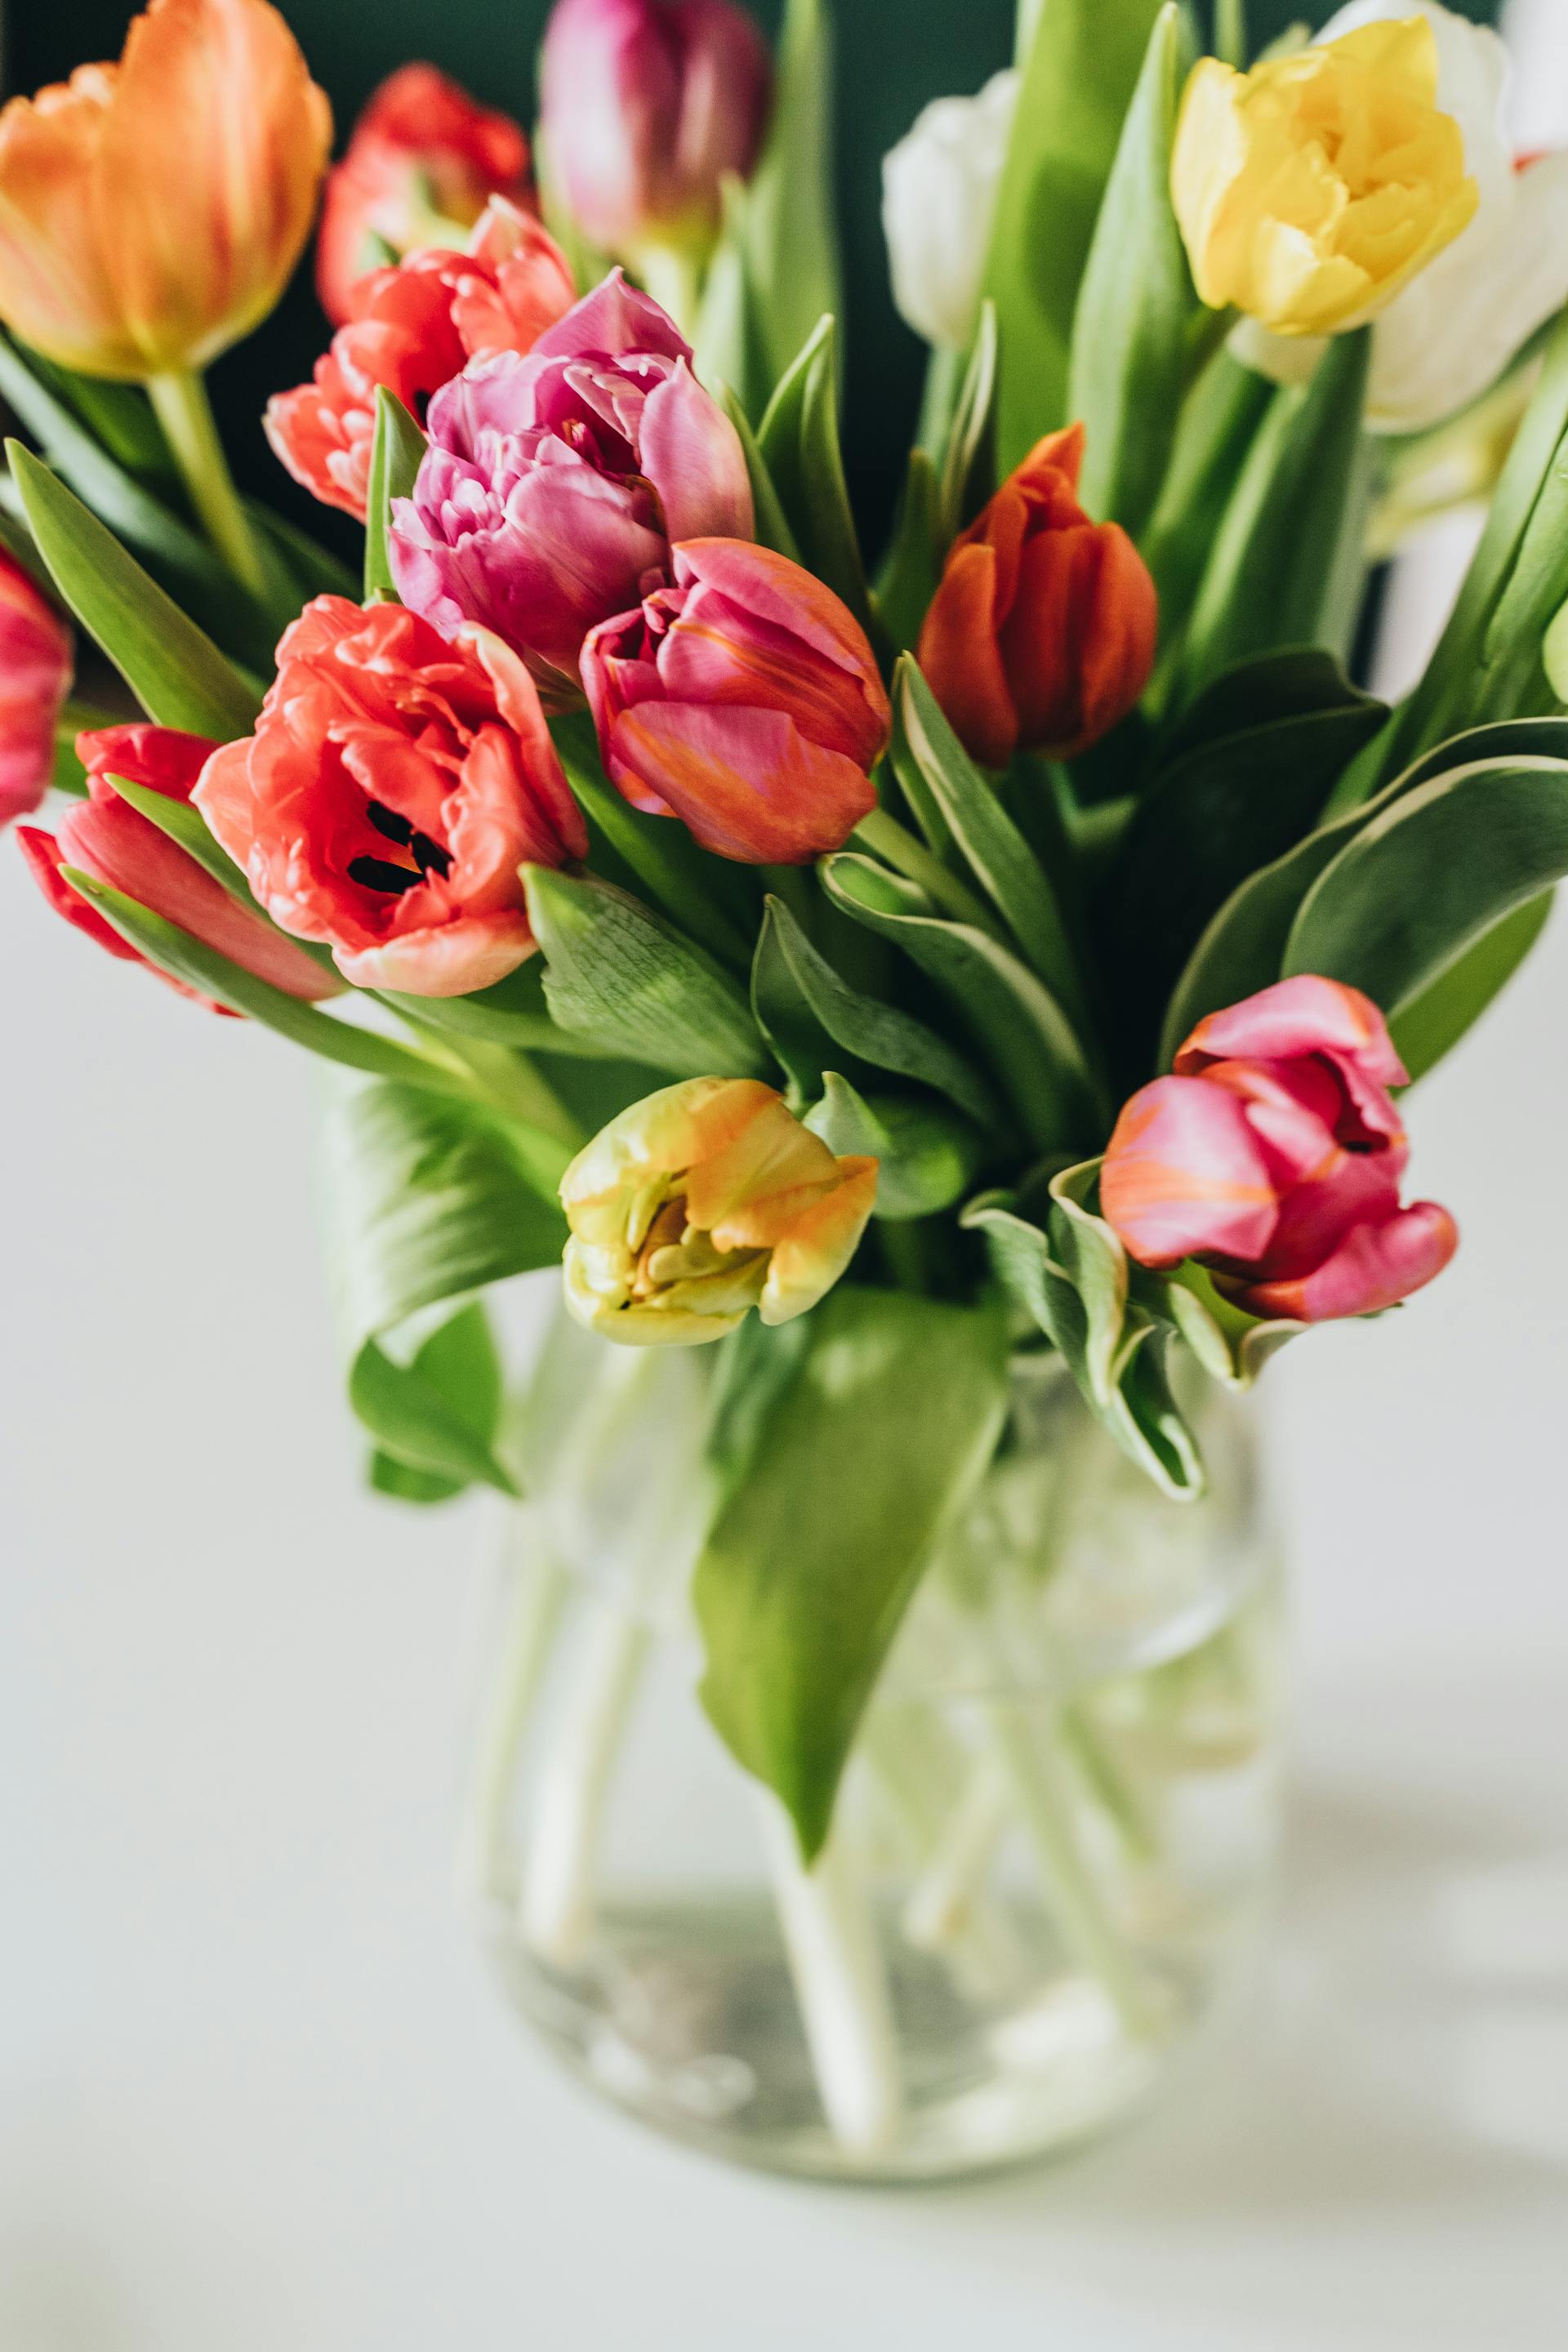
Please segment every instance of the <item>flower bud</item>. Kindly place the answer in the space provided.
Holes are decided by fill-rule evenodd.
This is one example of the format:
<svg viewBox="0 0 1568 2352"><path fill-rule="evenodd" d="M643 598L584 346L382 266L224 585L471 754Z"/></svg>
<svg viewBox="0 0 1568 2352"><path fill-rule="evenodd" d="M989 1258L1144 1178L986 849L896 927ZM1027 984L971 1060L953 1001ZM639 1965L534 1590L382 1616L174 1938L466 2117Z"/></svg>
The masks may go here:
<svg viewBox="0 0 1568 2352"><path fill-rule="evenodd" d="M975 98L943 98L926 105L905 137L884 157L882 166L882 221L889 255L894 301L904 320L931 344L959 351L967 343L976 323L997 197L1016 108L1020 76L1011 68L994 75Z"/></svg>
<svg viewBox="0 0 1568 2352"><path fill-rule="evenodd" d="M700 1077L662 1089L623 1111L579 1155L562 1179L561 1196L572 1232L564 1260L566 1302L576 1319L606 1338L631 1344L691 1344L722 1338L754 1307L766 1325L784 1323L815 1306L847 1268L875 1203L879 1162L868 1157L839 1157L795 1118L777 1091L757 1081Z"/></svg>
<svg viewBox="0 0 1568 2352"><path fill-rule="evenodd" d="M1086 437L1081 424L1043 438L953 544L919 640L918 662L955 731L977 761L1004 768L1019 748L1061 758L1075 756L1105 735L1139 700L1153 664L1158 622L1157 593L1141 556L1120 525L1092 523L1075 495Z"/></svg>
<svg viewBox="0 0 1568 2352"><path fill-rule="evenodd" d="M766 44L751 18L726 0L558 0L547 30L542 60L541 131L550 170L584 235L603 253L631 263L648 248L671 247L704 254L717 235L725 175L749 176L760 142L770 100L772 65Z"/></svg>
<svg viewBox="0 0 1568 2352"><path fill-rule="evenodd" d="M56 726L70 686L73 670L72 637L68 627L26 572L9 556L0 551L0 825L36 808L43 799L53 773Z"/></svg>
<svg viewBox="0 0 1568 2352"><path fill-rule="evenodd" d="M462 88L426 62L401 68L379 86L358 118L343 158L328 175L317 246L317 285L321 304L335 325L353 316L351 295L356 281L373 268L426 246L459 246L493 194L526 207L531 196L529 143L521 128L509 116L479 107Z"/></svg>
<svg viewBox="0 0 1568 2352"><path fill-rule="evenodd" d="M691 373L691 352L667 313L615 273L542 336L524 358L508 352L472 363L429 404L430 447L421 464L411 499L395 502L390 545L401 599L450 636L467 621L491 630L526 659L551 710L581 704L578 661L588 630L635 604L648 576L667 573L672 540L714 533L749 538L754 523L749 478L737 432Z"/></svg>
<svg viewBox="0 0 1568 2352"><path fill-rule="evenodd" d="M1369 320L1467 226L1479 202L1458 122L1437 108L1438 53L1432 26L1424 16L1365 23L1338 38L1260 63L1245 75L1209 57L1194 68L1183 100L1173 153L1172 196L1200 297L1212 309L1232 306L1281 335L1319 335L1344 331Z"/></svg>
<svg viewBox="0 0 1568 2352"><path fill-rule="evenodd" d="M1435 1277L1454 1255L1458 1234L1449 1213L1430 1202L1402 1208L1398 1196L1409 1150L1389 1088L1407 1082L1378 1007L1359 992L1323 978L1304 975L1279 983L1199 1024L1176 1057L1175 1074L1143 1087L1123 1108L1100 1170L1100 1208L1131 1255L1146 1266L1171 1268L1190 1256L1213 1269L1217 1286L1247 1313L1310 1322L1382 1311Z"/></svg>
<svg viewBox="0 0 1568 2352"><path fill-rule="evenodd" d="M26 826L17 835L36 879L57 911L117 957L147 966L180 993L227 1012L151 963L65 877L61 867L73 866L161 916L261 980L294 997L312 1001L334 994L338 983L263 918L248 911L184 848L118 794L110 778L115 777L186 803L205 762L217 747L205 739L148 724L137 723L83 733L76 747L89 777L89 798L68 810L52 835Z"/></svg>
<svg viewBox="0 0 1568 2352"><path fill-rule="evenodd" d="M10 102L0 114L0 319L47 358L89 374L133 381L202 368L254 328L275 306L306 242L331 141L331 111L282 16L264 0L154 0L132 24L120 64L80 67L68 82Z"/></svg>
<svg viewBox="0 0 1568 2352"><path fill-rule="evenodd" d="M641 810L680 817L703 847L749 864L803 863L839 847L876 803L868 776L889 742L889 708L871 647L848 609L820 581L774 551L745 542L703 538L674 549L674 583L594 632L583 651L582 671L607 774L624 797Z"/></svg>

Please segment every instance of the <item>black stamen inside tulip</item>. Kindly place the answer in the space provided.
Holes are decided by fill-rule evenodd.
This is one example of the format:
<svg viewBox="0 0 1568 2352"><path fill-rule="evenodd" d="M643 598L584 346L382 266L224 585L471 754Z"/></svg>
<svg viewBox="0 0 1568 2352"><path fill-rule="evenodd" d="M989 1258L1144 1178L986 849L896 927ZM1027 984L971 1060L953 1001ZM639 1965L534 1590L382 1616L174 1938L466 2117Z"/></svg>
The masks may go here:
<svg viewBox="0 0 1568 2352"><path fill-rule="evenodd" d="M421 870L404 866L369 856L360 856L350 861L347 870L350 878L363 887L397 896L419 886L425 877Z"/></svg>
<svg viewBox="0 0 1568 2352"><path fill-rule="evenodd" d="M433 870L444 880L451 871L452 858L449 851L423 832L413 831L408 845L423 874Z"/></svg>
<svg viewBox="0 0 1568 2352"><path fill-rule="evenodd" d="M408 846L415 837L412 821L377 800L372 799L366 803L366 814L374 828L384 837L401 845Z"/></svg>

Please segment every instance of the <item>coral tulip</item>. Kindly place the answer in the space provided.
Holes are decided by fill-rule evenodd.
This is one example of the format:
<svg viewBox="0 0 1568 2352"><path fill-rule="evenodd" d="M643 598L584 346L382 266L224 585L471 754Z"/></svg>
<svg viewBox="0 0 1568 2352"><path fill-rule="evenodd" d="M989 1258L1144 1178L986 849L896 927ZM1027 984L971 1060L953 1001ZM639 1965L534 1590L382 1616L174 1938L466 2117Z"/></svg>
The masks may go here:
<svg viewBox="0 0 1568 2352"><path fill-rule="evenodd" d="M198 371L256 326L276 303L306 243L331 142L331 113L283 17L264 0L153 0L132 24L120 64L81 67L68 82L10 102L0 114L0 318L28 343L57 362L90 374L137 381Z"/></svg>
<svg viewBox="0 0 1568 2352"><path fill-rule="evenodd" d="M0 551L0 825L37 807L48 787L54 764L56 727L71 682L74 668L70 631L24 570L10 557Z"/></svg>
<svg viewBox="0 0 1568 2352"><path fill-rule="evenodd" d="M468 621L490 629L525 657L550 709L581 702L577 662L588 630L635 604L651 575L667 574L671 541L713 534L749 538L753 526L749 475L736 430L692 376L690 350L666 312L615 273L538 340L530 354L476 361L429 404L430 444L410 499L395 503L390 549L402 601L449 635Z"/></svg>
<svg viewBox="0 0 1568 2352"><path fill-rule="evenodd" d="M278 646L279 670L252 736L214 751L194 796L213 834L247 875L253 893L284 931L330 944L343 977L362 986L435 996L464 994L500 981L533 950L518 869L523 862L558 866L586 855L587 842L525 668L502 645L477 631L469 643L448 644L417 616L390 604L367 608L328 595L311 603Z"/></svg>
<svg viewBox="0 0 1568 2352"><path fill-rule="evenodd" d="M973 757L987 766L1005 767L1020 747L1060 758L1075 756L1106 734L1139 700L1153 664L1158 620L1157 593L1137 550L1119 525L1092 523L1076 496L1085 439L1081 424L1042 439L953 544L918 644L919 663L952 727Z"/></svg>
<svg viewBox="0 0 1568 2352"><path fill-rule="evenodd" d="M700 1077L661 1090L622 1111L578 1156L562 1179L561 1196L573 1234L565 1253L565 1300L577 1320L606 1338L631 1344L696 1343L721 1339L754 1307L764 1324L779 1325L813 1307L847 1268L875 1203L879 1162L870 1157L837 1157L792 1114L777 1091L757 1081Z"/></svg>
<svg viewBox="0 0 1568 2352"><path fill-rule="evenodd" d="M377 386L385 386L421 421L430 395L458 373L469 359L500 351L524 352L574 304L574 289L566 258L536 218L499 197L487 209L465 254L432 249L361 278L348 297L348 323L339 328L309 383L272 397L263 422L273 448L290 474L320 499L365 520Z"/></svg>
<svg viewBox="0 0 1568 2352"><path fill-rule="evenodd" d="M321 301L335 325L354 315L351 297L356 281L372 268L426 246L459 246L494 194L526 206L531 192L529 145L523 131L510 116L479 107L462 88L426 62L404 66L380 85L360 115L343 157L328 176L317 247L317 283Z"/></svg>
<svg viewBox="0 0 1568 2352"><path fill-rule="evenodd" d="M89 797L66 813L53 835L31 827L19 828L18 836L37 880L57 911L117 957L145 964L180 993L213 1003L148 961L65 877L62 867L72 866L164 918L259 979L297 998L313 1001L336 992L335 980L262 917L248 910L177 843L121 797L109 779L115 776L182 802L188 801L206 759L218 748L205 739L139 723L84 733L78 740L78 752L89 772Z"/></svg>
<svg viewBox="0 0 1568 2352"><path fill-rule="evenodd" d="M572 213L589 240L607 256L636 263L652 247L706 252L720 225L722 181L731 174L747 177L754 162L769 105L773 67L766 46L752 19L727 0L559 0L549 25L542 59L541 130L549 163Z"/></svg>
<svg viewBox="0 0 1568 2352"><path fill-rule="evenodd" d="M868 775L888 744L890 711L871 647L851 613L825 584L774 551L747 543L707 538L674 550L674 583L594 632L584 650L582 670L607 774L625 798L642 810L680 817L702 845L728 858L754 863L802 863L839 847L876 803Z"/></svg>
<svg viewBox="0 0 1568 2352"><path fill-rule="evenodd" d="M1210 57L1195 66L1183 100L1173 153L1172 196L1201 299L1212 308L1235 307L1279 334L1316 335L1341 331L1371 319L1467 227L1480 200L1458 122L1438 108L1438 51L1431 22L1415 15L1402 21L1361 23L1336 39L1262 62L1245 75Z"/></svg>
<svg viewBox="0 0 1568 2352"><path fill-rule="evenodd" d="M1147 1085L1124 1106L1104 1159L1100 1184L1102 1212L1133 1257L1145 1265L1168 1268L1191 1256L1212 1268L1218 1286L1247 1312L1310 1322L1376 1312L1392 1306L1441 1273L1458 1244L1449 1213L1430 1202L1402 1208L1399 1194L1409 1150L1389 1088L1407 1082L1379 1009L1360 992L1318 976L1284 981L1199 1024L1175 1059L1175 1074Z"/></svg>

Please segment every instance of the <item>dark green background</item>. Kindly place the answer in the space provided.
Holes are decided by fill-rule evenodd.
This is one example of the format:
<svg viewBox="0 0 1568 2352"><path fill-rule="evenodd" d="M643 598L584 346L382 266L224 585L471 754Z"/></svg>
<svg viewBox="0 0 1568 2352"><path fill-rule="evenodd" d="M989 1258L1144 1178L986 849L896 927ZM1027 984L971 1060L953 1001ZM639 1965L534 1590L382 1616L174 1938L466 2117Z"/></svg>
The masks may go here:
<svg viewBox="0 0 1568 2352"><path fill-rule="evenodd" d="M891 310L879 220L879 158L931 96L973 90L1010 56L1014 0L839 0L839 179L848 282L847 457L868 534L886 520L900 476L919 391L924 352ZM401 61L428 56L488 101L531 119L533 58L550 0L330 0L280 1L337 112L341 133L374 84ZM238 471L250 485L282 501L279 476L256 423L268 392L302 378L325 338L321 320L303 276L279 313L249 345L222 362L214 378ZM133 8L129 0L0 0L9 28L8 89L31 90L85 59L116 55ZM1321 23L1332 5L1253 0L1251 17L1259 40L1303 16ZM779 0L754 0L755 14L773 30ZM1458 0L1472 16L1493 14L1489 0ZM294 511L321 517L300 493Z"/></svg>

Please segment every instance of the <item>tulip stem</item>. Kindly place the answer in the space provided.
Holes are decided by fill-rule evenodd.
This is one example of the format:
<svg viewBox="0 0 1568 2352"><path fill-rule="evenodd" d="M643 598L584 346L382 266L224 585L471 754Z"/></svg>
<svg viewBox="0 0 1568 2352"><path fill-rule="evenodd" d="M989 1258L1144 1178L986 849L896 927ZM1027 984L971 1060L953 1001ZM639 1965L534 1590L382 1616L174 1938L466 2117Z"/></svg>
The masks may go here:
<svg viewBox="0 0 1568 2352"><path fill-rule="evenodd" d="M511 1849L510 1809L521 1750L547 1665L568 1585L567 1574L548 1549L541 1516L520 1506L509 1513L506 1528L507 1570L511 1591L500 1643L500 1662L483 1714L459 1838L457 1874L462 1895L479 1903L515 1898L515 1868Z"/></svg>
<svg viewBox="0 0 1568 2352"><path fill-rule="evenodd" d="M884 808L874 809L858 826L853 840L924 889L931 899L957 919L995 937L996 924L980 900L942 864L940 860Z"/></svg>
<svg viewBox="0 0 1568 2352"><path fill-rule="evenodd" d="M194 372L152 377L145 385L158 421L197 515L212 544L239 583L258 599L266 599L268 583L265 563L231 476L202 375Z"/></svg>

